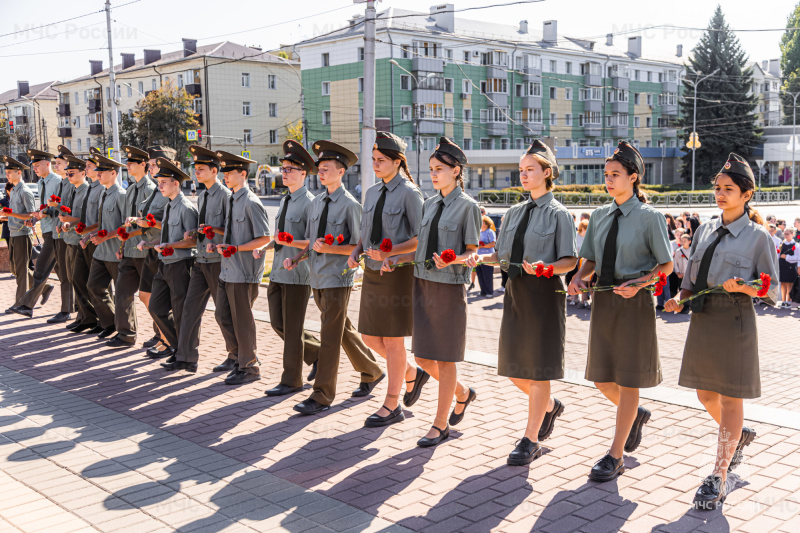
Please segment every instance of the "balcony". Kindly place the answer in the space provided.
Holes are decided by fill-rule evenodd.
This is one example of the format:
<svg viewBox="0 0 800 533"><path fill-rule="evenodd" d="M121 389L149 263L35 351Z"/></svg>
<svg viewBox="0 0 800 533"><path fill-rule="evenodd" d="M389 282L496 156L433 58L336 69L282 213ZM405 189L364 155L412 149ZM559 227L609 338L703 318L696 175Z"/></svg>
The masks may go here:
<svg viewBox="0 0 800 533"><path fill-rule="evenodd" d="M493 79L503 79L507 78L508 74L505 67L497 66L486 66L486 77Z"/></svg>
<svg viewBox="0 0 800 533"><path fill-rule="evenodd" d="M70 104L66 103L61 103L63 104L59 104L58 111L58 115L61 116L69 116L71 115Z"/></svg>
<svg viewBox="0 0 800 533"><path fill-rule="evenodd" d="M677 104L662 104L661 109L661 113L664 115L669 115L673 116L677 115Z"/></svg>
<svg viewBox="0 0 800 533"><path fill-rule="evenodd" d="M629 85L630 80L628 77L620 75L613 75L612 78L612 87L618 89L629 90Z"/></svg>
<svg viewBox="0 0 800 533"><path fill-rule="evenodd" d="M28 116L26 115L19 115L13 118L15 125L24 125L28 124Z"/></svg>
<svg viewBox="0 0 800 533"><path fill-rule="evenodd" d="M529 109L542 109L542 96L522 96L522 107Z"/></svg>
<svg viewBox="0 0 800 533"><path fill-rule="evenodd" d="M202 126L204 125L203 120L203 114L201 113L196 113L195 116L195 118L200 126Z"/></svg>
<svg viewBox="0 0 800 533"><path fill-rule="evenodd" d="M627 115L629 108L629 102L611 102L611 112L617 114L622 113Z"/></svg>
<svg viewBox="0 0 800 533"><path fill-rule="evenodd" d="M530 67L526 67L523 71L525 75L524 81L529 82L536 82L540 83L542 79L542 73L541 69L537 68Z"/></svg>
<svg viewBox="0 0 800 533"><path fill-rule="evenodd" d="M664 138L676 138L677 134L677 128L672 128L666 127L661 129L661 136Z"/></svg>
<svg viewBox="0 0 800 533"><path fill-rule="evenodd" d="M585 74L584 79L584 85L589 86L602 86L602 76L599 74Z"/></svg>
<svg viewBox="0 0 800 533"><path fill-rule="evenodd" d="M103 125L101 124L91 124L89 127L89 131L90 135L102 135L103 133Z"/></svg>
<svg viewBox="0 0 800 533"><path fill-rule="evenodd" d="M678 85L677 81L667 81L662 83L662 92L665 93L677 93L677 89Z"/></svg>
<svg viewBox="0 0 800 533"><path fill-rule="evenodd" d="M58 136L62 138L65 138L72 137L71 129L73 128L69 127L61 127L59 128L58 129Z"/></svg>
<svg viewBox="0 0 800 533"><path fill-rule="evenodd" d="M442 90L430 89L414 89L412 92L412 102L415 104L424 104L428 103L435 104L444 104L444 93Z"/></svg>
<svg viewBox="0 0 800 533"><path fill-rule="evenodd" d="M494 107L508 107L508 93L496 93L487 91L487 95L494 103Z"/></svg>
<svg viewBox="0 0 800 533"><path fill-rule="evenodd" d="M443 73L444 69L444 61L441 59L422 57L416 57L412 59L412 71L421 71Z"/></svg>
<svg viewBox="0 0 800 533"><path fill-rule="evenodd" d="M497 122L486 123L486 133L491 136L502 136L508 134L508 123L504 122L503 123Z"/></svg>
<svg viewBox="0 0 800 533"><path fill-rule="evenodd" d="M102 110L102 99L97 98L99 99L90 99L88 102L88 108L90 113L94 113L99 112Z"/></svg>
<svg viewBox="0 0 800 533"><path fill-rule="evenodd" d="M611 133L612 137L620 138L624 138L628 136L629 127L626 125L613 125L611 128Z"/></svg>
<svg viewBox="0 0 800 533"><path fill-rule="evenodd" d="M602 101L598 100L584 100L584 110L587 112L602 112Z"/></svg>
<svg viewBox="0 0 800 533"><path fill-rule="evenodd" d="M601 124L584 124L583 128L584 134L589 137L596 137L601 135Z"/></svg>
<svg viewBox="0 0 800 533"><path fill-rule="evenodd" d="M187 94L195 96L202 96L201 85L198 83L191 84L185 84L184 88Z"/></svg>
<svg viewBox="0 0 800 533"><path fill-rule="evenodd" d="M541 135L543 131L543 123L539 122L523 122L523 126L529 130L532 135ZM528 135L527 133L524 135Z"/></svg>
<svg viewBox="0 0 800 533"><path fill-rule="evenodd" d="M442 120L424 119L419 119L418 122L419 134L425 134L444 135L444 123Z"/></svg>

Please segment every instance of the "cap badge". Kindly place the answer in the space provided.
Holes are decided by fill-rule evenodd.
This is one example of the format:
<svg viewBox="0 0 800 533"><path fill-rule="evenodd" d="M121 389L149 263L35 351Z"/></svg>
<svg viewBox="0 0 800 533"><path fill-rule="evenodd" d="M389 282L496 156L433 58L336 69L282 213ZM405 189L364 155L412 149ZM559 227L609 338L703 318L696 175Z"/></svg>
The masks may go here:
<svg viewBox="0 0 800 533"><path fill-rule="evenodd" d="M731 164L729 161L725 163L724 167L725 169L729 169L731 168Z"/></svg>
<svg viewBox="0 0 800 533"><path fill-rule="evenodd" d="M618 149L617 147L614 151L614 154L618 154L620 151L619 147Z"/></svg>

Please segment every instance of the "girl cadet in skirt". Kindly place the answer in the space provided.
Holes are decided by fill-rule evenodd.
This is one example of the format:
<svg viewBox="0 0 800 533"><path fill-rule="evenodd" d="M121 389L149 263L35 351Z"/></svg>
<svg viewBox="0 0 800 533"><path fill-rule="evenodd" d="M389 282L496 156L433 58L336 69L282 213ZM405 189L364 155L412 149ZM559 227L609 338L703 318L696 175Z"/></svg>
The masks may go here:
<svg viewBox="0 0 800 533"><path fill-rule="evenodd" d="M358 329L366 345L387 360L388 384L387 396L380 410L366 419L365 427L381 427L403 421L405 417L399 402L401 389L405 380L407 389L402 402L409 407L417 401L423 386L430 377L424 370L408 362L403 336L411 336L413 323L411 297L414 269L408 265L391 272L380 272L383 261L390 256L415 252L417 245L417 235L423 202L421 191L413 182L404 153L406 142L391 133L378 131L372 157L373 170L380 181L366 190L361 227L361 238L348 259L349 268L356 268L362 252L366 255Z"/></svg>
<svg viewBox="0 0 800 533"><path fill-rule="evenodd" d="M523 267L505 264L501 266L508 274L499 339L498 374L509 378L529 399L528 424L524 435L508 458L508 465L527 465L542 454L539 443L552 433L555 419L563 412L564 406L550 395L550 380L564 378L564 351L566 316L566 295L555 292L564 288L561 276L572 270L577 263L576 231L572 217L565 207L555 200L551 190L559 172L556 155L538 138L522 156L520 162L520 177L523 188L530 193L530 199L511 208L507 213L498 238L497 253L480 257L487 262L522 263ZM553 277L535 276L537 265L553 267Z"/></svg>
<svg viewBox="0 0 800 533"><path fill-rule="evenodd" d="M463 419L466 408L476 398L476 391L458 380L456 363L463 361L465 352L467 317L466 289L471 269L463 264L474 256L478 245L481 216L478 204L464 192L462 171L468 160L461 148L443 136L429 160L432 185L440 193L425 201L417 234L419 239L415 254L410 253L385 259L382 268L382 272L392 272L398 263L414 260L416 264L413 288L413 323L412 350L419 365L439 382L438 407L433 426L417 444L422 447L434 446L449 437L450 425L456 425ZM456 258L446 263L440 254L446 250L454 250ZM458 403L447 421L447 417L454 395Z"/></svg>
<svg viewBox="0 0 800 533"><path fill-rule="evenodd" d="M597 481L610 481L624 472L623 452L633 452L641 442L643 425L651 418L649 411L639 406L639 388L655 387L662 381L656 330L654 299L650 291L644 289L660 272L668 276L672 270L672 256L663 215L646 204L647 198L638 188L644 173L644 164L640 153L627 142L621 141L611 157L606 160L604 175L606 188L615 201L598 209L591 216L580 254L585 261L569 285L569 294L576 295L587 288L587 282L595 272L599 273L598 286L618 286L612 291L595 291L591 314L586 379L593 382L604 395L617 406L616 430L610 451L591 469L590 479Z"/></svg>
<svg viewBox="0 0 800 533"><path fill-rule="evenodd" d="M743 426L743 399L760 397L758 338L753 301L759 290L737 282L757 279L762 272L775 279L778 267L774 244L759 214L747 204L753 195L755 183L751 168L743 158L732 153L714 180L717 205L722 209L722 216L699 226L693 239L687 272L683 277L680 294L665 305L665 311L680 312L683 307L678 301L709 287L722 285L726 293L712 293L697 297L689 302L692 312L679 380L680 386L697 389L698 398L720 427L716 459L713 472L703 481L694 498L695 508L707 510L716 509L723 503L728 493L727 473L742 462L742 451L755 437L755 431ZM778 297L777 283L761 299L772 305Z"/></svg>

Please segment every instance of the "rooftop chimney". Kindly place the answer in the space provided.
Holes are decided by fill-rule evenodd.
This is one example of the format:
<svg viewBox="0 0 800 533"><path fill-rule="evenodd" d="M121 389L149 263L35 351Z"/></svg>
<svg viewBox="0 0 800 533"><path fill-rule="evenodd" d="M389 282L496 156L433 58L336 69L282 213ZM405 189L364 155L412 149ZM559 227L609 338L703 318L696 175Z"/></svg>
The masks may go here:
<svg viewBox="0 0 800 533"><path fill-rule="evenodd" d="M678 44L676 50L676 56L678 57L682 57L683 51L683 46L682 44Z"/></svg>
<svg viewBox="0 0 800 533"><path fill-rule="evenodd" d="M148 65L157 61L161 60L161 50L150 50L144 49L144 65Z"/></svg>
<svg viewBox="0 0 800 533"><path fill-rule="evenodd" d="M770 59L769 62L768 72L773 75L777 77L781 77L780 64L780 59Z"/></svg>
<svg viewBox="0 0 800 533"><path fill-rule="evenodd" d="M549 20L543 22L543 41L549 43L555 44L557 41L557 20Z"/></svg>
<svg viewBox="0 0 800 533"><path fill-rule="evenodd" d="M526 20L521 20L519 24L519 33L523 34L527 34L528 32L528 21Z"/></svg>
<svg viewBox="0 0 800 533"><path fill-rule="evenodd" d="M18 98L21 98L29 94L30 90L28 81L19 81L17 82L18 92Z"/></svg>
<svg viewBox="0 0 800 533"><path fill-rule="evenodd" d="M122 53L122 69L124 70L129 68L135 65L135 54L131 53Z"/></svg>
<svg viewBox="0 0 800 533"><path fill-rule="evenodd" d="M196 53L197 51L197 39L192 39L182 38L183 46L183 57L187 57Z"/></svg>
<svg viewBox="0 0 800 533"><path fill-rule="evenodd" d="M642 36L637 36L635 37L628 37L628 54L633 57L640 57L642 54Z"/></svg>
<svg viewBox="0 0 800 533"><path fill-rule="evenodd" d="M93 76L99 74L103 69L103 61L99 60L90 60L90 67L91 75Z"/></svg>
<svg viewBox="0 0 800 533"><path fill-rule="evenodd" d="M610 33L606 35L606 45L609 46L613 46L613 37L614 37L612 33Z"/></svg>
<svg viewBox="0 0 800 533"><path fill-rule="evenodd" d="M434 20L435 24L445 32L453 33L455 30L454 4L441 4L436 6L432 6L430 9L431 16Z"/></svg>

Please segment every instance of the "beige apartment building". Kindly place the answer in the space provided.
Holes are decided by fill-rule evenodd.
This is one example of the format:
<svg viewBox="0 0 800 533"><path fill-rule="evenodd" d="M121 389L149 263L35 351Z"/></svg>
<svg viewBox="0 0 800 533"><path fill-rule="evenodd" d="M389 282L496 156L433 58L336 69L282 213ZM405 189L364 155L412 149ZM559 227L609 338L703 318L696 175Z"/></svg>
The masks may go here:
<svg viewBox="0 0 800 533"><path fill-rule="evenodd" d="M58 82L52 81L32 85L26 81L18 81L16 88L0 93L0 129L9 135L7 144L0 148L0 152L6 152L13 157L24 161L26 149L55 150L60 142L58 134L58 93L51 87Z"/></svg>

